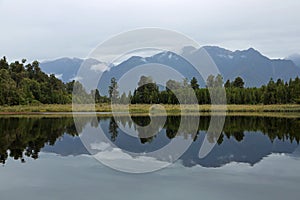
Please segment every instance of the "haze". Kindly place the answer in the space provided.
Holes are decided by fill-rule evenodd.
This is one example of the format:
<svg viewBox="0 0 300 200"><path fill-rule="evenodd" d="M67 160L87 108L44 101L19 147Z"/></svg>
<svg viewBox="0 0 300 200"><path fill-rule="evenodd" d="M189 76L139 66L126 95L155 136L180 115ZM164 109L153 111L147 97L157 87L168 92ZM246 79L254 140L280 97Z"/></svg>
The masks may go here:
<svg viewBox="0 0 300 200"><path fill-rule="evenodd" d="M163 1L155 0L147 1L131 0L127 1L115 0L104 0L100 1L92 0L83 1L77 0L47 0L43 1L33 0L0 0L0 21L1 25L0 50L0 56L6 56L11 60L25 58L29 60L44 60L67 56L84 58L100 43L114 35L127 30L144 27L159 27L178 31L191 37L203 45L217 45L232 50L253 47L271 58L282 58L294 53L300 53L300 11L300 1L287 0L289 1L273 0L255 1L251 0L239 1L232 0L226 1L221 0L201 1L186 0L182 1L167 0Z"/></svg>

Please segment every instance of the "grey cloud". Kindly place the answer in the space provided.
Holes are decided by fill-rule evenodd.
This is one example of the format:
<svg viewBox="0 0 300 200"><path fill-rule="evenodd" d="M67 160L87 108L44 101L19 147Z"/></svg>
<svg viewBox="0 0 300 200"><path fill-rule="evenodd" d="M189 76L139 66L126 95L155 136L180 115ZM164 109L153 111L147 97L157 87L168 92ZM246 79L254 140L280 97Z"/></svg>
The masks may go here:
<svg viewBox="0 0 300 200"><path fill-rule="evenodd" d="M300 1L267 0L263 1L236 1L232 0L228 1L215 0L209 1L194 1L190 0L182 1L161 1L157 0L147 1L130 0L125 2L104 0L100 1L59 0L47 1L29 0L25 1L17 0L0 0L0 20L1 24L0 51L0 56L6 55L10 59L19 59L25 57L30 60L37 59L42 60L65 56L75 57L86 57L93 48L111 36L120 32L141 27L158 27L176 30L188 35L196 40L202 45L210 44L222 46L231 49L245 49L252 46L258 49L270 57L285 57L290 54L300 52L300 29L298 25L300 21Z"/></svg>

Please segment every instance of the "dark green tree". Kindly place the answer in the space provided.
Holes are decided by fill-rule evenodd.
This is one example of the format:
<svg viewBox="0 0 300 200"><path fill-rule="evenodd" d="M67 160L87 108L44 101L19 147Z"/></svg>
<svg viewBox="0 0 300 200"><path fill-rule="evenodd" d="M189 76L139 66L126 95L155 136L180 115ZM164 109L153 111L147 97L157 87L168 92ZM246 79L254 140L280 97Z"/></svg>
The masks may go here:
<svg viewBox="0 0 300 200"><path fill-rule="evenodd" d="M233 87L242 88L244 88L244 82L242 78L241 77L237 77L237 79L236 77L232 84Z"/></svg>
<svg viewBox="0 0 300 200"><path fill-rule="evenodd" d="M194 77L193 77L190 82L191 87L195 90L199 89L199 85L197 79Z"/></svg>
<svg viewBox="0 0 300 200"><path fill-rule="evenodd" d="M113 76L113 78L111 78L111 85L109 87L109 98L113 101L117 101L119 97L118 85L116 80Z"/></svg>
<svg viewBox="0 0 300 200"><path fill-rule="evenodd" d="M231 87L231 83L230 80L227 80L224 85L225 88L230 88Z"/></svg>

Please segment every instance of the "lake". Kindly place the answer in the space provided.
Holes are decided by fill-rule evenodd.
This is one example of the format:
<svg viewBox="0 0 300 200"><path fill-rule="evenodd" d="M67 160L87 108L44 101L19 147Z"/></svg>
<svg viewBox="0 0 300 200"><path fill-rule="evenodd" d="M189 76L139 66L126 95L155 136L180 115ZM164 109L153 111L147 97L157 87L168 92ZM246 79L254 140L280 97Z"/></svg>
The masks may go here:
<svg viewBox="0 0 300 200"><path fill-rule="evenodd" d="M211 116L190 116L189 120L200 120L196 132L191 131L188 125L179 129L182 120L180 116L168 116L164 125L160 127L152 127L151 131L159 133L146 137L133 137L125 133L120 126L136 131L139 136L144 135L143 131L135 125L144 126L150 123L151 119L146 116L139 116L128 118L116 118L100 116L95 119L85 116L80 117L80 123L75 124L72 117L61 117L49 115L39 115L35 116L0 116L0 161L2 165L0 172L0 200L20 199L27 200L70 199L74 200L91 199L179 199L290 199L298 199L300 195L299 187L300 179L300 118L288 117L226 116L223 130L220 136L214 134L207 137ZM179 158L176 162L163 169L149 173L135 174L121 172L110 168L98 161L86 147L83 140L84 134L92 134L89 130L100 127L111 143L123 150L121 156L126 151L141 155L158 150L175 140L184 142L190 140L190 145ZM217 143L204 159L199 157L199 150L206 139L210 143ZM113 159L122 167L124 158L119 155ZM161 116L156 116L152 120L162 121ZM102 150L101 158L110 154L104 154Z"/></svg>

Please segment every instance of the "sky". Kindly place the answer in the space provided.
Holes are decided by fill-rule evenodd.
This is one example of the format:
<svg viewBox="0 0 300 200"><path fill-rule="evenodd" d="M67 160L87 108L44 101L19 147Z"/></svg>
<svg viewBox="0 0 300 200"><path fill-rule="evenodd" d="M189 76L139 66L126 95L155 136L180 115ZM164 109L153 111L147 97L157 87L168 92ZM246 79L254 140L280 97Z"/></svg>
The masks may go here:
<svg viewBox="0 0 300 200"><path fill-rule="evenodd" d="M84 58L100 43L121 32L144 27L153 27L164 28L180 32L194 39L201 45L216 45L232 50L254 48L270 58L283 58L291 54L300 53L300 1L294 0L244 0L240 1L234 0L207 0L203 1L187 0L151 0L145 1L135 0L44 0L0 0L0 57L5 56L10 60L26 58L30 60L49 60L61 57L77 57Z"/></svg>

